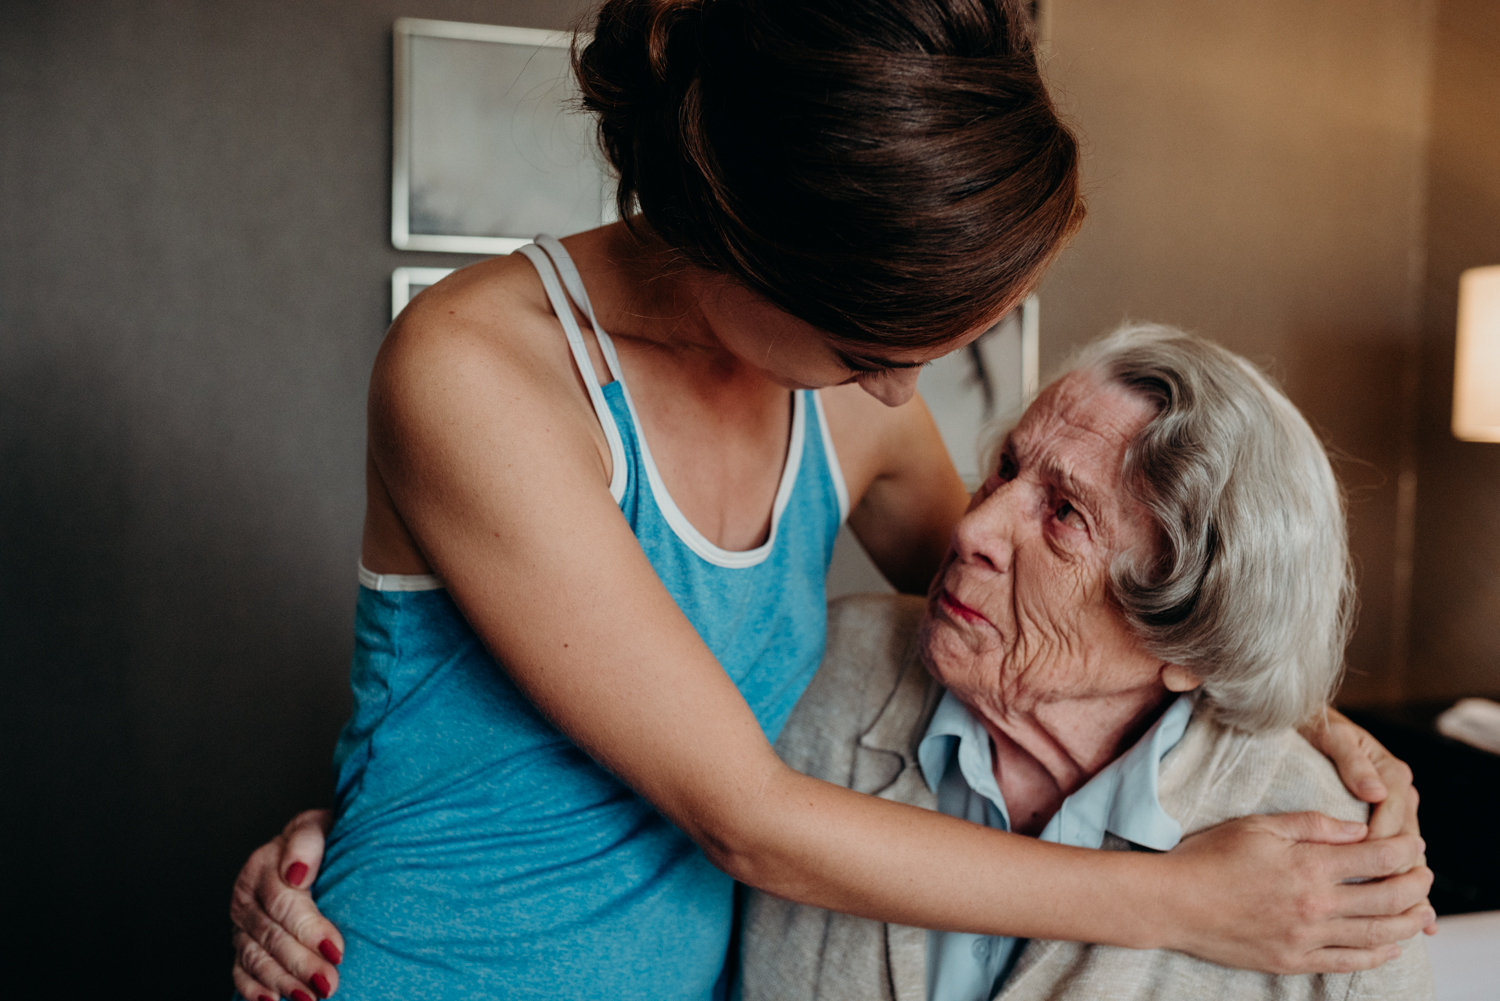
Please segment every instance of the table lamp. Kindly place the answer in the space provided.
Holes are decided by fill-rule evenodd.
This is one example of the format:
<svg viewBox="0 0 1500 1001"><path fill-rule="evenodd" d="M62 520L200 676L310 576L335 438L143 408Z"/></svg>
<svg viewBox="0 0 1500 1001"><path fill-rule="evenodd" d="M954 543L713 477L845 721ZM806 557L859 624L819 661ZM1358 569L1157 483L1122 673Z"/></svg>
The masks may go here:
<svg viewBox="0 0 1500 1001"><path fill-rule="evenodd" d="M1459 301L1452 426L1454 437L1467 441L1500 442L1500 265L1466 270L1460 277Z"/></svg>

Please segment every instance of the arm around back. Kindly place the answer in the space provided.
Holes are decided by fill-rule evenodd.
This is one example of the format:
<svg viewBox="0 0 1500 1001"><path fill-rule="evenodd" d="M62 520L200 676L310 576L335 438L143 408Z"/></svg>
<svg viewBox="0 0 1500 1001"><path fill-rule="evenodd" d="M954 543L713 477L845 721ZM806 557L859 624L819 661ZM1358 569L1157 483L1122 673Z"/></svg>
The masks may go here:
<svg viewBox="0 0 1500 1001"><path fill-rule="evenodd" d="M1208 997L1230 1001L1420 1001L1433 998L1433 980L1421 934L1402 943L1400 956L1376 968L1347 973L1275 975L1213 964L1179 952L1163 950L1140 951L1067 942L1032 941L996 1001L1193 1001ZM1161 777L1161 802L1189 835L1249 813L1275 814L1314 810L1345 820L1363 820L1369 808L1346 790L1330 761L1290 729L1252 735L1221 727L1201 707L1181 742L1165 757ZM1114 848L1129 848L1115 838Z"/></svg>
<svg viewBox="0 0 1500 1001"><path fill-rule="evenodd" d="M744 700L665 590L609 494L593 418L567 360L548 362L556 337L497 344L483 318L449 314L439 324L399 326L382 351L371 387L371 443L375 466L416 542L482 640L521 690L567 735L691 836L715 864L738 879L776 895L843 912L911 925L1028 937L1067 937L1139 946L1178 941L1187 931L1173 927L1175 914L1151 906L1173 871L1216 888L1235 902L1225 923L1237 949L1265 956L1266 927L1303 926L1294 902L1308 893L1338 897L1317 871L1286 874L1270 841L1209 866L1167 868L1009 835L920 809L867 796L800 774L777 759ZM1306 935L1316 947L1347 944L1348 929L1333 919ZM1356 966L1378 962L1378 951L1361 948L1339 958ZM1257 918L1239 927L1232 918L1241 907ZM1283 869L1281 879L1246 878L1269 870ZM1314 962L1306 949L1282 962ZM1139 920L1148 908L1159 922Z"/></svg>

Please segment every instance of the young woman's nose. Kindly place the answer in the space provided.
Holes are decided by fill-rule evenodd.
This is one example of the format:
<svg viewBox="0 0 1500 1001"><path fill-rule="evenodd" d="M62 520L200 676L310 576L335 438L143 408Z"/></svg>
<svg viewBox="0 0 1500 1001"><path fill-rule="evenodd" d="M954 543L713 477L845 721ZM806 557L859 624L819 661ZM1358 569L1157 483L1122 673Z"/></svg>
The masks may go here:
<svg viewBox="0 0 1500 1001"><path fill-rule="evenodd" d="M857 381L865 391L887 406L894 407L902 405L910 401L915 394L917 382L920 372L920 368L904 368L878 372L860 377Z"/></svg>

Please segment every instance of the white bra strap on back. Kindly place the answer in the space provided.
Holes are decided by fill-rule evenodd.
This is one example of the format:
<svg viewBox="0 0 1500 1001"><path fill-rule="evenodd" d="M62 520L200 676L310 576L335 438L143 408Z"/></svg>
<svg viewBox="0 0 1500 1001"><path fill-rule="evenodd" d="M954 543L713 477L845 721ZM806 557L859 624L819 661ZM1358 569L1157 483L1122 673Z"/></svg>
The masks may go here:
<svg viewBox="0 0 1500 1001"><path fill-rule="evenodd" d="M622 380L619 362L611 339L598 322L580 275L566 250L558 240L545 234L539 234L534 242L543 249L551 260L566 290L581 311L587 317L599 343L612 379Z"/></svg>
<svg viewBox="0 0 1500 1001"><path fill-rule="evenodd" d="M623 443L615 420L601 389L596 371L589 357L587 348L567 297L558 281L558 275L545 253L534 244L521 246L518 252L530 260L537 271L554 312L560 321L589 398L609 445L612 463L610 491L617 504L623 497L626 484L627 464ZM612 352L612 344L608 348L601 333L599 339L607 363Z"/></svg>

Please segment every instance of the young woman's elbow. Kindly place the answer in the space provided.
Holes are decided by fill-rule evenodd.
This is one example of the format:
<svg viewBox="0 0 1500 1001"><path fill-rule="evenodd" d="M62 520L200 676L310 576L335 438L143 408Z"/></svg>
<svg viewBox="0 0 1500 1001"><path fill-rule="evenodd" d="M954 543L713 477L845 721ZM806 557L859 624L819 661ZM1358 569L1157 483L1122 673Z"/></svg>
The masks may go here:
<svg viewBox="0 0 1500 1001"><path fill-rule="evenodd" d="M768 845L739 844L733 846L725 841L717 841L711 844L701 842L705 853L713 865L737 881L758 889L774 893L793 874L788 871L787 855Z"/></svg>
<svg viewBox="0 0 1500 1001"><path fill-rule="evenodd" d="M767 777L756 796L736 797L721 808L707 812L689 832L713 865L740 882L767 890L785 878L792 844L799 826L787 804L798 801L780 786L786 780L807 782L807 777L781 766L782 774Z"/></svg>

